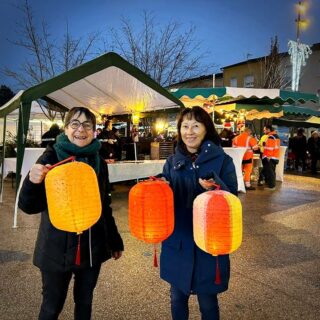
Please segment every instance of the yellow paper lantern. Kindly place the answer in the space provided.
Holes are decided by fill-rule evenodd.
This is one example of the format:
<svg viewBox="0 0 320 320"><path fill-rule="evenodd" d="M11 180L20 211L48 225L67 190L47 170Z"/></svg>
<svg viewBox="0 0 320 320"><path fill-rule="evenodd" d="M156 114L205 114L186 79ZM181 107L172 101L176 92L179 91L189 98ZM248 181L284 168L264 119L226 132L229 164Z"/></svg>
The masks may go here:
<svg viewBox="0 0 320 320"><path fill-rule="evenodd" d="M215 191L207 191L197 196L193 204L193 228L195 242L200 249L215 256L228 254L238 249L242 241L242 208L240 200L232 194L226 191L217 190Z"/></svg>
<svg viewBox="0 0 320 320"><path fill-rule="evenodd" d="M139 182L129 191L129 228L132 235L141 240L148 243L158 243L168 238L173 231L174 227L174 211L173 192L167 183L161 180L149 180L147 181Z"/></svg>
<svg viewBox="0 0 320 320"><path fill-rule="evenodd" d="M57 166L47 173L45 180L45 184L48 207L50 221L57 229L70 232L75 232L78 234L88 229L99 220L101 213L101 202L100 195L96 173L91 166L82 162L73 161L73 162Z"/></svg>

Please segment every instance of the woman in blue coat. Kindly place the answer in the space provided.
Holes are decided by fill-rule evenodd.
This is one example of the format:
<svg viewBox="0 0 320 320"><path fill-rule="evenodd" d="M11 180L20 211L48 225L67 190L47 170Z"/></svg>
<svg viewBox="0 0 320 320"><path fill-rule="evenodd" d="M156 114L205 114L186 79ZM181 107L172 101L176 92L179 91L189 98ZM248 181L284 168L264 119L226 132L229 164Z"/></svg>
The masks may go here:
<svg viewBox="0 0 320 320"><path fill-rule="evenodd" d="M163 170L163 176L169 182L174 194L175 216L175 226L173 234L166 240L162 244L160 272L160 277L171 284L171 310L173 320L183 320L188 319L188 301L190 294L197 294L201 314L203 320L219 319L219 311L217 294L227 290L230 273L230 263L228 255L223 255L218 257L221 281L220 285L215 283L216 273L216 258L197 247L193 239L193 202L197 195L210 189L213 182L219 184L222 190L226 190L237 195L237 181L235 168L232 159L223 150L220 145L220 139L210 116L203 108L197 106L190 109L185 109L181 114L177 124L178 132L178 141L175 154L168 158Z"/></svg>

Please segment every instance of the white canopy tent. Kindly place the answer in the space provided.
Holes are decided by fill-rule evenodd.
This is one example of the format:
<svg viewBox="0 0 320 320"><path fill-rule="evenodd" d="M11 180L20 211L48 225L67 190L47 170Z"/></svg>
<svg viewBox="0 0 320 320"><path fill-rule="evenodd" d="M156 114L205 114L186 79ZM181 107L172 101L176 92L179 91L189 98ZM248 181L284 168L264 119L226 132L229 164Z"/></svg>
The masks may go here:
<svg viewBox="0 0 320 320"><path fill-rule="evenodd" d="M169 92L136 67L132 65L115 53L110 52L47 81L19 93L4 105L0 107L0 118L4 118L4 133L7 116L14 110L19 109L19 115L17 155L17 185L19 185L19 181L23 158L32 102L38 99L42 99L66 110L76 106L85 106L92 110L97 116L105 114L109 115L120 114L127 114L151 111L161 110L169 108L179 108L184 105Z"/></svg>

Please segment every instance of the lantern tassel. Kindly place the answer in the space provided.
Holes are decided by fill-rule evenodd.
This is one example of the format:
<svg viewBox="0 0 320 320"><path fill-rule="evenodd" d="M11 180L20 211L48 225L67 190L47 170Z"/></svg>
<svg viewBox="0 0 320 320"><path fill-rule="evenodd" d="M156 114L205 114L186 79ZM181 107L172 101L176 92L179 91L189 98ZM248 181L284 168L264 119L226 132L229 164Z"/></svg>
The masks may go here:
<svg viewBox="0 0 320 320"><path fill-rule="evenodd" d="M157 253L157 249L155 244L154 246L154 267L158 267Z"/></svg>
<svg viewBox="0 0 320 320"><path fill-rule="evenodd" d="M78 266L80 266L80 257L81 259L80 250L81 252L80 247L80 239L81 235L79 233L78 238L78 240L77 249L75 263Z"/></svg>
<svg viewBox="0 0 320 320"><path fill-rule="evenodd" d="M216 271L215 284L220 285L221 283L220 269L219 266L218 255L216 258Z"/></svg>

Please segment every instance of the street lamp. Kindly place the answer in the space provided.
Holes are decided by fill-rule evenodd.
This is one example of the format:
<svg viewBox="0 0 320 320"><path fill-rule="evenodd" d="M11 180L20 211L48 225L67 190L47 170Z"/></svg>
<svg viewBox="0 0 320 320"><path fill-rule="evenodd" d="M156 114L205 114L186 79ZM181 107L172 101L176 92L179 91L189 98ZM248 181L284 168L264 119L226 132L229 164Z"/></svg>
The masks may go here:
<svg viewBox="0 0 320 320"><path fill-rule="evenodd" d="M297 25L297 36L296 41L289 40L288 45L288 51L292 65L292 83L291 85L292 91L298 91L300 75L302 66L306 66L306 61L312 52L309 46L299 42L300 35L301 29L306 29L308 25L308 21L300 16L305 15L306 7L306 3L299 1L297 8L297 13L298 15L295 21Z"/></svg>
<svg viewBox="0 0 320 320"><path fill-rule="evenodd" d="M306 19L301 17L304 16L307 10L307 5L305 2L299 1L297 5L296 4L297 10L297 19L295 19L295 21L297 25L297 29L296 38L298 43L299 41L301 30L305 30L310 22Z"/></svg>

